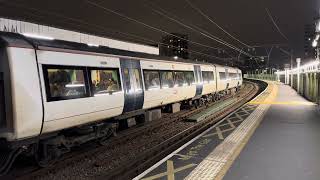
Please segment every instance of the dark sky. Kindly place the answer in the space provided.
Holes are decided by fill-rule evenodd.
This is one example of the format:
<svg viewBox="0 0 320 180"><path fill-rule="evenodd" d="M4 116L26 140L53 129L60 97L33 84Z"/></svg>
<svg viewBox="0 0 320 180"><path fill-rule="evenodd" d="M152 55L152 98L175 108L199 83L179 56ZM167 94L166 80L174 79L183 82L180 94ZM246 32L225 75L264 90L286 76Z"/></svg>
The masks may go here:
<svg viewBox="0 0 320 180"><path fill-rule="evenodd" d="M190 7L185 0L156 0L152 1L144 0L89 0L102 6L96 7L84 0L56 0L52 1L38 0L0 0L0 16L30 21L43 24L100 35L111 36L120 39L138 41L137 37L133 38L116 32L125 32L156 41L159 41L164 34L128 20L104 10L103 7L111 9L135 19L168 32L184 33L189 35L189 39L213 47L228 48L216 42L167 19L152 11L148 2L152 2L155 8L159 7L173 14L178 19L184 23L198 26L216 36L239 48L244 46L228 36ZM240 40L251 46L253 45L276 44L287 44L287 49L292 48L296 57L303 56L304 36L304 25L308 23L312 23L313 18L318 15L320 2L316 0L196 0L189 0L196 6L223 28ZM288 61L288 57L275 48L271 57L271 62L281 64ZM282 32L289 39L287 40L281 36L267 15L266 9L267 7ZM213 49L192 45L191 48L196 51L201 51L207 54L217 54ZM265 49L259 49L256 55L266 55ZM238 55L234 52L228 50L233 57Z"/></svg>

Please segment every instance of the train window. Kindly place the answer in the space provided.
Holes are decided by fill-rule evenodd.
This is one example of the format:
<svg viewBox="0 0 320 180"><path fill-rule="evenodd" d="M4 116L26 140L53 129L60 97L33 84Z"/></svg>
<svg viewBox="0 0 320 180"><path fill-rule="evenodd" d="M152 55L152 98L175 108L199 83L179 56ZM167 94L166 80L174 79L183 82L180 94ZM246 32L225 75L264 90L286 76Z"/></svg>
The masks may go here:
<svg viewBox="0 0 320 180"><path fill-rule="evenodd" d="M160 89L160 80L159 73L158 71L148 70L144 70L144 74L145 86L146 90L156 89Z"/></svg>
<svg viewBox="0 0 320 180"><path fill-rule="evenodd" d="M235 80L239 79L238 74L236 73L229 73L229 79L231 80Z"/></svg>
<svg viewBox="0 0 320 180"><path fill-rule="evenodd" d="M209 83L213 81L214 81L214 76L212 71L203 71L202 74L203 78L203 82L205 83Z"/></svg>
<svg viewBox="0 0 320 180"><path fill-rule="evenodd" d="M220 80L226 80L226 73L224 72L219 72Z"/></svg>
<svg viewBox="0 0 320 180"><path fill-rule="evenodd" d="M161 87L164 88L172 88L174 86L174 82L173 73L172 71L160 71L161 83Z"/></svg>
<svg viewBox="0 0 320 180"><path fill-rule="evenodd" d="M185 78L186 82L189 86L193 84L194 84L195 80L194 76L194 72L192 71L185 71L184 74L185 74Z"/></svg>
<svg viewBox="0 0 320 180"><path fill-rule="evenodd" d="M70 99L86 97L88 96L88 92L85 80L85 70L84 68L76 67L54 66L45 66L43 67L44 71L44 75L46 84L46 89L48 101L53 101Z"/></svg>
<svg viewBox="0 0 320 180"><path fill-rule="evenodd" d="M118 69L92 69L90 70L91 80L91 89L93 94L96 95L108 93L112 93L114 92L121 91L119 73Z"/></svg>
<svg viewBox="0 0 320 180"><path fill-rule="evenodd" d="M240 72L238 75L239 76L239 80L243 79L242 78L242 76Z"/></svg>
<svg viewBox="0 0 320 180"><path fill-rule="evenodd" d="M184 72L178 72L180 71L176 72L175 73L175 86L182 86L186 85L185 77Z"/></svg>

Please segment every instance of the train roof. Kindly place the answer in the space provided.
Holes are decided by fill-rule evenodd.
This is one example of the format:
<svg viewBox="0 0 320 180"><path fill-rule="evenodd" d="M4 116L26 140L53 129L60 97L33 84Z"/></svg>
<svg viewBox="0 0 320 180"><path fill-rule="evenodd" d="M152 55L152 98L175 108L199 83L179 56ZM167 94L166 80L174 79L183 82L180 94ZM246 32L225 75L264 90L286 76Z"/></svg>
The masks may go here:
<svg viewBox="0 0 320 180"><path fill-rule="evenodd" d="M100 47L92 46L87 45L89 44L73 42L61 40L49 40L33 38L27 37L17 33L7 32L0 32L0 47L3 46L21 47L28 48L35 48L40 49L41 47L45 47L77 51L105 54L123 56L138 58L151 59L167 61L197 64L210 65L214 65L220 67L228 67L216 64L182 59L175 60L168 57L138 52L129 51L112 48L105 46L98 46ZM232 68L231 66L227 68Z"/></svg>

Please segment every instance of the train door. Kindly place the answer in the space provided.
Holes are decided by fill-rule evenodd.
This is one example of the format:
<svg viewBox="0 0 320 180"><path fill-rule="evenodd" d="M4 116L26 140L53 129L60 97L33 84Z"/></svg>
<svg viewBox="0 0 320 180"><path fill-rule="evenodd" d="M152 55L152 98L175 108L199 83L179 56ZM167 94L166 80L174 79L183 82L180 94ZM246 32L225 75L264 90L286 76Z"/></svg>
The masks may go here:
<svg viewBox="0 0 320 180"><path fill-rule="evenodd" d="M200 65L194 65L194 73L195 77L196 89L196 95L194 96L200 96L202 95L203 87L203 83L202 83L203 81L202 76L201 69Z"/></svg>
<svg viewBox="0 0 320 180"><path fill-rule="evenodd" d="M121 59L120 62L121 65L122 79L124 90L124 106L123 113L134 111L140 109L142 109L144 101L144 94L142 82L141 69L140 62L139 60Z"/></svg>

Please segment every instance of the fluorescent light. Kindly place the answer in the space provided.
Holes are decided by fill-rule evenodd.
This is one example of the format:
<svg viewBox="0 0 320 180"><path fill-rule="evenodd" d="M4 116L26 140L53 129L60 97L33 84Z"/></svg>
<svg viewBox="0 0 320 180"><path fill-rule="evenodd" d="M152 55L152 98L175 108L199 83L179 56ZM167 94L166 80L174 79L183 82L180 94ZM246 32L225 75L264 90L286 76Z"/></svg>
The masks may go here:
<svg viewBox="0 0 320 180"><path fill-rule="evenodd" d="M53 40L54 40L54 38L46 36L38 35L36 34L25 33L21 34L24 35L24 36L38 39Z"/></svg>
<svg viewBox="0 0 320 180"><path fill-rule="evenodd" d="M318 41L320 37L320 35L318 33L316 36L316 41Z"/></svg>
<svg viewBox="0 0 320 180"><path fill-rule="evenodd" d="M65 85L65 87L69 88L78 87L83 87L86 85L82 84L69 84Z"/></svg>
<svg viewBox="0 0 320 180"><path fill-rule="evenodd" d="M99 47L100 45L88 43L87 45L91 47Z"/></svg>

